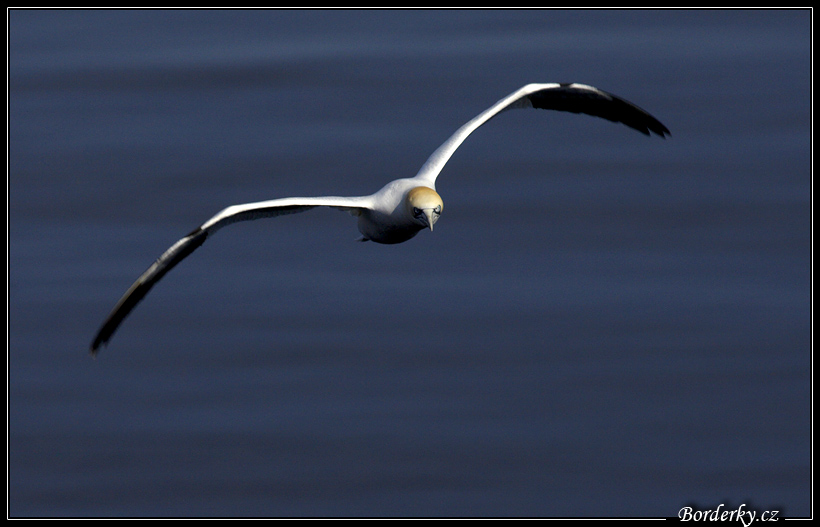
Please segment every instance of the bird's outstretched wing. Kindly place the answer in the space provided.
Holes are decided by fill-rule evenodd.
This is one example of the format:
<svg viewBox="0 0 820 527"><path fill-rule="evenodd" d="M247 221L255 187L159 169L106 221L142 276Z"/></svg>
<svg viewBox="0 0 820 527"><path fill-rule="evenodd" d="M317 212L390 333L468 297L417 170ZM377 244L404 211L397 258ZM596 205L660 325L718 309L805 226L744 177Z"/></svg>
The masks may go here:
<svg viewBox="0 0 820 527"><path fill-rule="evenodd" d="M500 112L514 108L537 108L582 113L622 123L647 135L654 133L662 137L669 134L668 129L650 114L629 102L593 87L581 84L554 84L529 84L502 99L457 130L449 139L434 152L413 179L395 181L372 196L348 198L338 197L288 198L231 206L219 213L173 245L143 273L121 298L103 324L92 343L91 351L94 355L109 339L124 319L157 281L204 242L219 229L231 223L306 211L318 206L334 207L357 214L367 209L382 207L394 196L399 181L401 189L416 182L421 186L433 188L438 174L460 144L475 130Z"/></svg>
<svg viewBox="0 0 820 527"><path fill-rule="evenodd" d="M517 108L529 108L546 109L586 114L622 123L647 135L654 133L663 138L671 133L666 127L646 111L627 101L616 96L593 87L576 83L563 84L551 83L547 84L530 84L523 87L502 99L461 127L429 157L415 177L433 185L439 173L455 151L472 132L498 114L506 110Z"/></svg>
<svg viewBox="0 0 820 527"><path fill-rule="evenodd" d="M303 212L319 206L326 206L348 211L354 214L371 207L371 197L318 197L314 198L286 198L231 206L220 212L174 244L157 259L132 285L117 303L99 330L91 345L91 353L95 356L101 346L106 344L123 320L158 281L170 270L204 243L206 239L225 226L236 222Z"/></svg>

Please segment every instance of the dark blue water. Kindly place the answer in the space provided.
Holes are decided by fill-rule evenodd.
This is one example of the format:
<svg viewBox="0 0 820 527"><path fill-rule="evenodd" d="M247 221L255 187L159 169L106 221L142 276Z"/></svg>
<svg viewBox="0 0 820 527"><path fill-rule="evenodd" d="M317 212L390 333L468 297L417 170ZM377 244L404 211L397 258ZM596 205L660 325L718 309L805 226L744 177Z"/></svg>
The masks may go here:
<svg viewBox="0 0 820 527"><path fill-rule="evenodd" d="M675 516L687 504L781 510L787 516L811 515L811 100L810 11L525 12L17 11L9 12L9 515L14 516ZM455 154L437 182L446 207L437 228L397 247L356 242L355 218L326 209L228 227L167 276L128 319L96 361L86 353L94 333L123 291L166 247L227 205L288 195L369 195L391 179L414 175L430 153L464 122L524 83L585 82L625 97L653 113L673 132L670 139L647 138L625 127L584 116L531 111L506 112L473 135Z"/></svg>

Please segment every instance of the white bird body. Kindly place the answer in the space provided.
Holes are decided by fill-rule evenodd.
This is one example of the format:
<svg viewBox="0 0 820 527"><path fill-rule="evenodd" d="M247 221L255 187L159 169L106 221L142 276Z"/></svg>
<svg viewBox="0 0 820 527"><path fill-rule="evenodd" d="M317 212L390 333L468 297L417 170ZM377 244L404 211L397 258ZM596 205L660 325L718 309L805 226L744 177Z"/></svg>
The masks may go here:
<svg viewBox="0 0 820 527"><path fill-rule="evenodd" d="M552 84L529 84L505 97L462 126L430 156L415 177L393 180L373 195L356 197L292 197L230 206L221 211L169 248L139 277L118 302L98 332L90 347L93 355L104 345L123 320L159 279L222 227L237 222L301 212L320 206L331 207L347 211L358 217L358 228L363 237L359 240L390 244L407 241L425 228L432 230L443 209L443 201L435 190L435 182L442 169L454 152L472 132L499 113L514 108L536 108L583 113L622 123L647 135L651 132L663 137L670 132L659 121L643 110L622 99L587 85L550 83Z"/></svg>
<svg viewBox="0 0 820 527"><path fill-rule="evenodd" d="M385 244L393 244L407 241L426 227L431 230L443 207L443 203L433 187L413 178L394 180L368 198L372 201L372 206L359 210L358 228L363 237L359 240L364 241L370 240ZM435 214L420 220L412 213L413 209L432 210ZM427 199L427 207L422 207L425 203L423 199Z"/></svg>

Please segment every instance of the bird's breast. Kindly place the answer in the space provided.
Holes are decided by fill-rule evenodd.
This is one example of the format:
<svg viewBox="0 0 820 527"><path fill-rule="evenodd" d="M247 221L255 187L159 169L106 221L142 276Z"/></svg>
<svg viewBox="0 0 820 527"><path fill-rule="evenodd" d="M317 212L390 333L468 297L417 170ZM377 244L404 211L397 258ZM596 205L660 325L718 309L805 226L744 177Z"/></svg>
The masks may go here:
<svg viewBox="0 0 820 527"><path fill-rule="evenodd" d="M408 240L416 235L424 227L411 219L396 215L389 215L378 211L370 210L366 210L359 216L358 223L358 229L367 239L378 243L387 244L392 244L401 243Z"/></svg>

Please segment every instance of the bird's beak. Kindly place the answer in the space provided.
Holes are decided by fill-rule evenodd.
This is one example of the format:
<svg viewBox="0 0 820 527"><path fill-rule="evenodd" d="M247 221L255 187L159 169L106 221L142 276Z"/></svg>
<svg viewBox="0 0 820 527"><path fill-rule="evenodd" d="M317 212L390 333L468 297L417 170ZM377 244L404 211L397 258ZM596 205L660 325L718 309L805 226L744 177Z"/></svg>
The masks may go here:
<svg viewBox="0 0 820 527"><path fill-rule="evenodd" d="M427 224L430 230L433 231L434 218L433 217L433 210L431 209L425 209L423 210L426 220Z"/></svg>

